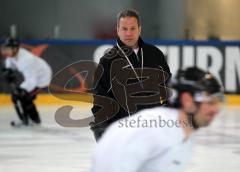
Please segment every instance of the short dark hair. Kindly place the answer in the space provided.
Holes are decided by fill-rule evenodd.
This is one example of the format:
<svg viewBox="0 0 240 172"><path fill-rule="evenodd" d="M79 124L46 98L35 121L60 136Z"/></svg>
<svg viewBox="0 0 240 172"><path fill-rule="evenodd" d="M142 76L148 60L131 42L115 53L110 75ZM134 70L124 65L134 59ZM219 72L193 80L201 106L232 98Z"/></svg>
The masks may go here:
<svg viewBox="0 0 240 172"><path fill-rule="evenodd" d="M119 22L121 18L128 17L135 17L137 19L138 25L139 26L141 26L141 23L139 15L137 11L132 9L128 9L124 10L118 13L117 18L117 26L119 26Z"/></svg>

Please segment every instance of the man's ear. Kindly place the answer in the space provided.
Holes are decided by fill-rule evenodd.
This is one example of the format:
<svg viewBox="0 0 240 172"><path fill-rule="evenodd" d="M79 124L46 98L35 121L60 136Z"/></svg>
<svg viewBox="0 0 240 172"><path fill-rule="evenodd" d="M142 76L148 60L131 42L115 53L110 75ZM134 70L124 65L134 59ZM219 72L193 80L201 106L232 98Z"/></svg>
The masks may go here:
<svg viewBox="0 0 240 172"><path fill-rule="evenodd" d="M186 109L190 110L193 109L194 105L194 103L193 96L188 92L183 92L182 94L181 92L180 99L181 103L183 108Z"/></svg>
<svg viewBox="0 0 240 172"><path fill-rule="evenodd" d="M142 28L143 27L139 26L139 35L141 35L141 32Z"/></svg>

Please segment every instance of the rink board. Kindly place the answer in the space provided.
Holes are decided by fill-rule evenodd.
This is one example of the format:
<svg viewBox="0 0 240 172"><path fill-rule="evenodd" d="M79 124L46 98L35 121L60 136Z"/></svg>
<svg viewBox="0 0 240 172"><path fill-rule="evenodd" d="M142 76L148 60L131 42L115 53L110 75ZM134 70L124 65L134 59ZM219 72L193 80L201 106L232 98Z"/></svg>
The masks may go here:
<svg viewBox="0 0 240 172"><path fill-rule="evenodd" d="M91 106L93 101L93 97L88 95L65 95L65 99L69 99L68 100L64 100L48 94L39 94L36 100L35 100L37 104L42 105L49 105L68 104L72 105L71 104L83 106ZM225 95L225 99L226 99L225 103L228 105L239 105L240 107L240 95L234 94L236 95ZM0 94L0 106L3 105L7 105L11 104L11 99L10 95L6 94ZM80 97L81 100L85 100L83 101L70 101L72 100L76 98L76 97Z"/></svg>

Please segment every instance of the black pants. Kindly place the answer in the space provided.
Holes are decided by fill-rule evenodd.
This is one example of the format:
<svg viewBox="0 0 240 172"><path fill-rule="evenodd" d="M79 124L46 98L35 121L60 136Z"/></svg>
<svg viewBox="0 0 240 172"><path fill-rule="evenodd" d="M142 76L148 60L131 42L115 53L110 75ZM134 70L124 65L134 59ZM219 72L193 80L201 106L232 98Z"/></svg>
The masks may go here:
<svg viewBox="0 0 240 172"><path fill-rule="evenodd" d="M24 124L28 125L28 121L29 117L34 123L40 124L41 122L41 120L35 104L34 103L34 99L35 101L39 89L33 89L35 90L29 93L23 98L20 97L16 95L12 94L12 100L14 104L15 108L19 118Z"/></svg>

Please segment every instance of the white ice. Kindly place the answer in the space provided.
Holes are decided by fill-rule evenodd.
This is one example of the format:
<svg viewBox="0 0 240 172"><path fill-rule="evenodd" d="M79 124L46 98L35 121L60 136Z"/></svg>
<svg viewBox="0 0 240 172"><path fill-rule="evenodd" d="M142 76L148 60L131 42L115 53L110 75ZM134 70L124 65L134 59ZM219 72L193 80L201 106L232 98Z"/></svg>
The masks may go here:
<svg viewBox="0 0 240 172"><path fill-rule="evenodd" d="M31 127L13 128L9 125L10 121L17 118L14 110L12 106L0 106L0 172L88 172L90 167L91 158L91 154L96 144L92 134L89 128L65 128L58 125L54 119L54 115L57 109L62 106L40 106L39 109L43 122L42 127ZM186 170L188 172L215 172L219 171L224 172L240 172L240 106L238 107L226 107L211 126L198 132L196 136L196 145L191 159ZM85 107L78 107L78 109L73 117L74 118L78 119L77 113L83 116L90 114L90 106Z"/></svg>

